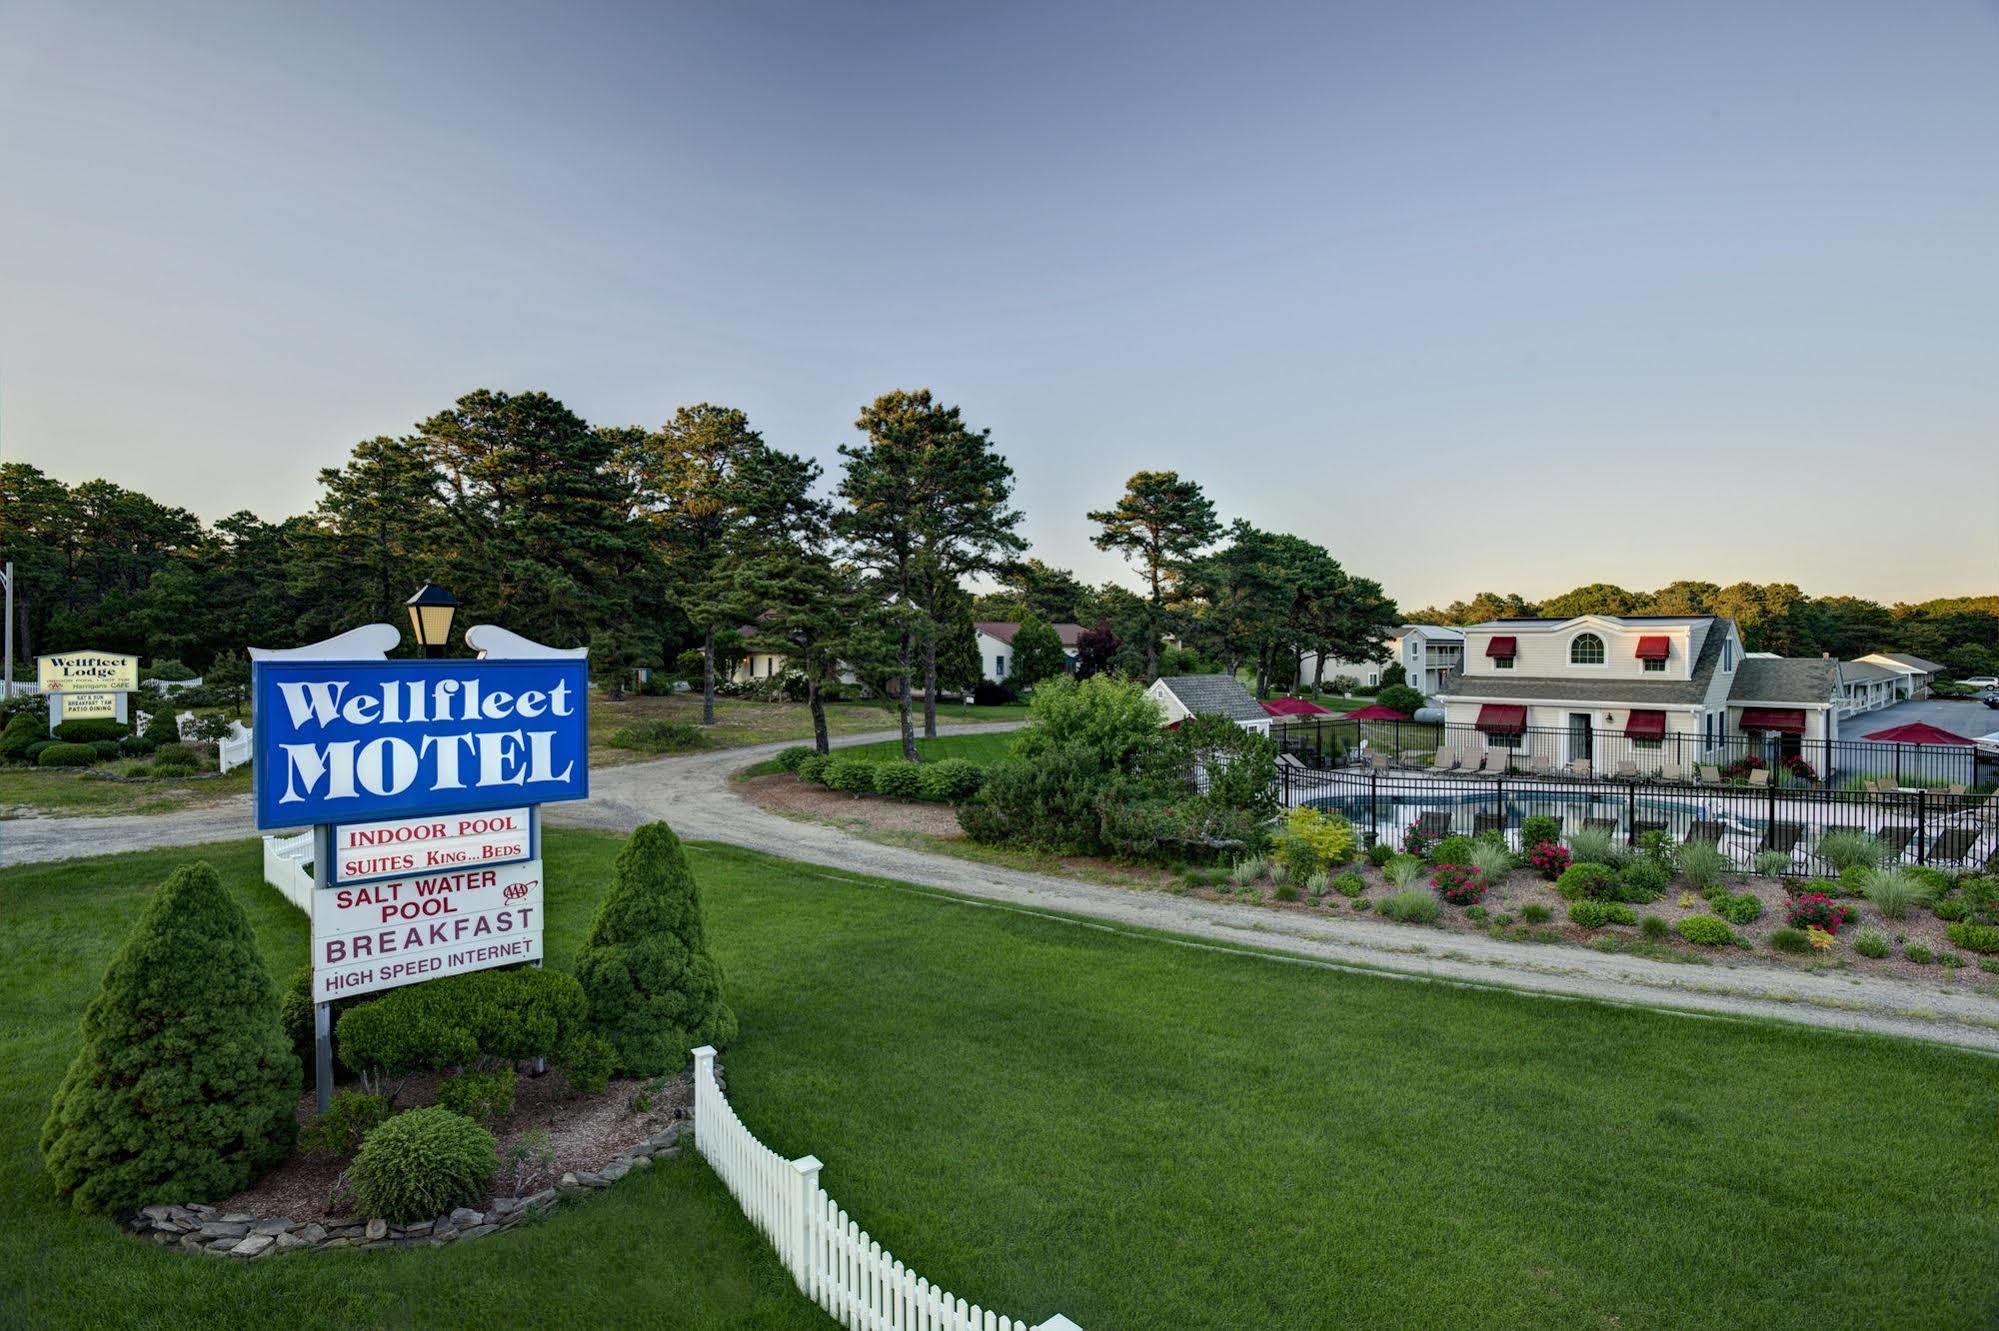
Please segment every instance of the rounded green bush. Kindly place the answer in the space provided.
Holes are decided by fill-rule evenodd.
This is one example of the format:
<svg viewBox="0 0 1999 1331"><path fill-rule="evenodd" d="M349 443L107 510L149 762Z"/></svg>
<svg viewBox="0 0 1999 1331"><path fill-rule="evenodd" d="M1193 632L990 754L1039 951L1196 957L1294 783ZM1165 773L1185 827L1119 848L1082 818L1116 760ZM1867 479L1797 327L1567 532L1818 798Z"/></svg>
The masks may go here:
<svg viewBox="0 0 1999 1331"><path fill-rule="evenodd" d="M1656 915L1647 915L1640 921L1641 934L1649 941L1662 942L1668 938L1671 932L1670 926L1664 918Z"/></svg>
<svg viewBox="0 0 1999 1331"><path fill-rule="evenodd" d="M854 759L835 758L827 767L824 778L825 784L832 789L853 793L871 793L874 789L874 764Z"/></svg>
<svg viewBox="0 0 1999 1331"><path fill-rule="evenodd" d="M1620 900L1642 904L1654 901L1664 894L1671 880L1670 871L1662 864L1651 858L1639 858L1626 865L1620 875Z"/></svg>
<svg viewBox="0 0 1999 1331"><path fill-rule="evenodd" d="M814 783L824 783L825 773L832 760L828 755L813 753L800 760L794 771L799 780Z"/></svg>
<svg viewBox="0 0 1999 1331"><path fill-rule="evenodd" d="M1394 847L1384 842L1377 842L1368 848L1367 857L1370 864L1377 868L1385 866L1397 853Z"/></svg>
<svg viewBox="0 0 1999 1331"><path fill-rule="evenodd" d="M922 796L927 799L955 803L975 796L984 785L984 770L976 764L961 758L945 758L920 768Z"/></svg>
<svg viewBox="0 0 1999 1331"><path fill-rule="evenodd" d="M919 765L901 761L874 764L871 774L873 792L886 797L907 800L921 798L922 772Z"/></svg>
<svg viewBox="0 0 1999 1331"><path fill-rule="evenodd" d="M121 752L119 741L106 739L90 741L91 746L96 752L100 761L106 761L118 758Z"/></svg>
<svg viewBox="0 0 1999 1331"><path fill-rule="evenodd" d="M1889 955L1889 945L1887 940L1879 931L1871 929L1863 929L1854 937L1853 948L1859 955L1874 959L1881 959Z"/></svg>
<svg viewBox="0 0 1999 1331"><path fill-rule="evenodd" d="M1543 903L1528 903L1521 908L1521 916L1524 921L1531 924L1545 924L1551 919L1551 909Z"/></svg>
<svg viewBox="0 0 1999 1331"><path fill-rule="evenodd" d="M155 760L173 763L184 763L190 767L196 766L197 757L196 752L191 744L176 741L157 745L152 752Z"/></svg>
<svg viewBox="0 0 1999 1331"><path fill-rule="evenodd" d="M773 757L773 761L778 770L789 773L796 773L801 765L806 759L815 756L815 750L809 746L788 746Z"/></svg>
<svg viewBox="0 0 1999 1331"><path fill-rule="evenodd" d="M61 741L75 743L92 743L105 740L115 742L129 733L125 723L112 718L78 718L59 722L54 729L54 737Z"/></svg>
<svg viewBox="0 0 1999 1331"><path fill-rule="evenodd" d="M1425 889L1408 889L1391 895L1379 902L1379 909L1382 914L1398 922L1426 924L1435 924L1441 916L1441 905L1435 894Z"/></svg>
<svg viewBox="0 0 1999 1331"><path fill-rule="evenodd" d="M80 768L93 765L99 761L100 755L94 744L88 743L55 742L41 748L35 762L42 767Z"/></svg>
<svg viewBox="0 0 1999 1331"><path fill-rule="evenodd" d="M1568 909L1568 916L1571 922L1586 928L1597 928L1609 924L1635 925L1638 919L1630 907L1617 902L1586 899L1575 901Z"/></svg>
<svg viewBox="0 0 1999 1331"><path fill-rule="evenodd" d="M1677 923L1676 930L1681 937L1689 942L1705 946L1720 946L1734 942L1734 934L1727 922L1717 917L1696 915L1684 918Z"/></svg>
<svg viewBox="0 0 1999 1331"><path fill-rule="evenodd" d="M1559 844L1561 840L1561 821L1553 816L1535 815L1524 818L1521 827L1521 844L1524 850L1531 850L1534 846L1542 844Z"/></svg>
<svg viewBox="0 0 1999 1331"><path fill-rule="evenodd" d="M513 1113L518 1076L513 1068L508 1067L489 1072L466 1070L445 1078L439 1085L436 1094L436 1104L480 1123L496 1123Z"/></svg>
<svg viewBox="0 0 1999 1331"><path fill-rule="evenodd" d="M1619 880L1617 871L1603 863L1583 862L1571 864L1556 881L1555 888L1560 895L1571 902L1586 899L1614 900L1618 895Z"/></svg>
<svg viewBox="0 0 1999 1331"><path fill-rule="evenodd" d="M1802 955L1811 952L1811 946L1809 937L1805 930L1786 926L1774 930L1768 939L1771 949L1795 955Z"/></svg>
<svg viewBox="0 0 1999 1331"><path fill-rule="evenodd" d="M1332 882L1332 887L1343 894L1352 897L1359 897L1367 891L1365 881L1357 872L1345 872Z"/></svg>
<svg viewBox="0 0 1999 1331"><path fill-rule="evenodd" d="M1474 845L1473 837L1454 835L1441 838L1432 849L1427 857L1432 864L1465 866L1471 864Z"/></svg>
<svg viewBox="0 0 1999 1331"><path fill-rule="evenodd" d="M1947 925L1946 933L1954 945L1967 951L1987 955L1999 953L1999 926L1968 923L1952 923Z"/></svg>
<svg viewBox="0 0 1999 1331"><path fill-rule="evenodd" d="M460 1207L482 1203L498 1163L494 1135L464 1115L434 1105L394 1116L368 1132L347 1173L359 1213L401 1224L434 1218Z"/></svg>
<svg viewBox="0 0 1999 1331"><path fill-rule="evenodd" d="M14 712L0 731L0 761L23 761L29 759L28 748L44 738L44 724L31 713L25 710Z"/></svg>

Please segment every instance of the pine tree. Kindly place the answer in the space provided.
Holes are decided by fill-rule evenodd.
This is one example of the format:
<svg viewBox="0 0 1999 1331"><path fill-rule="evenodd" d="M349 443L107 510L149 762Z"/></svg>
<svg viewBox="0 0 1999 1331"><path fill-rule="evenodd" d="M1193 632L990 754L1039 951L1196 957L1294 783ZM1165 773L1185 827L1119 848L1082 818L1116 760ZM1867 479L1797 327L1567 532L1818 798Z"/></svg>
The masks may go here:
<svg viewBox="0 0 1999 1331"><path fill-rule="evenodd" d="M79 1209L117 1213L150 1203L216 1200L239 1190L284 1159L294 1142L301 1070L280 1020L280 1001L243 911L206 863L197 862L175 871L153 896L83 1018L84 1041L53 1103L42 1137L42 1154L61 1194L71 1196Z"/></svg>
<svg viewBox="0 0 1999 1331"><path fill-rule="evenodd" d="M1058 633L1052 626L1030 611L1020 622L1011 644L1013 657L1010 679L1021 688L1030 688L1044 680L1065 673L1067 666L1067 659Z"/></svg>
<svg viewBox="0 0 1999 1331"><path fill-rule="evenodd" d="M599 909L589 937L577 958L575 972L588 997L590 1026L616 1048L619 1070L626 1075L651 1076L673 1072L685 1065L692 1049L705 1044L721 1047L732 1041L738 1027L735 1015L723 1001L721 970L707 950L698 890L677 835L661 821L637 828L615 861L613 886Z"/></svg>

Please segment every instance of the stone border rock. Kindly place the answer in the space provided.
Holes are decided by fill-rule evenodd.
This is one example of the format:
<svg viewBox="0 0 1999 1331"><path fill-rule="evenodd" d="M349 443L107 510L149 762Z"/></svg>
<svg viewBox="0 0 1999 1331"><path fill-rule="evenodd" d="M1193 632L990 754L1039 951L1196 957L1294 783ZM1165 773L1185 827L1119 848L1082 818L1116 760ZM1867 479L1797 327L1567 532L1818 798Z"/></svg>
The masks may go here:
<svg viewBox="0 0 1999 1331"><path fill-rule="evenodd" d="M547 1215L564 1195L608 1187L632 1173L650 1169L654 1159L679 1156L683 1135L691 1139L691 1104L680 1108L669 1126L624 1150L597 1171L565 1172L557 1184L521 1198L498 1198L486 1212L462 1207L433 1220L404 1225L353 1215L311 1222L239 1212L224 1213L207 1204L147 1205L128 1219L126 1229L163 1247L254 1261L284 1251L431 1246L477 1238L512 1227L525 1217Z"/></svg>

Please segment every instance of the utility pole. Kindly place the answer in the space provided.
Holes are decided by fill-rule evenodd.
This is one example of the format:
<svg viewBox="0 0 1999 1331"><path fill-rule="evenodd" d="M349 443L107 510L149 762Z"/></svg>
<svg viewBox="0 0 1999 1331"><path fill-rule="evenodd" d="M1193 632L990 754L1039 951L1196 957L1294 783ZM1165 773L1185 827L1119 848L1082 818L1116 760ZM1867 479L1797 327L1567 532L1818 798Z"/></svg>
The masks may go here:
<svg viewBox="0 0 1999 1331"><path fill-rule="evenodd" d="M11 700L13 694L14 574L13 561L6 561L0 580L4 581L5 624L4 629L4 684L0 684L0 701Z"/></svg>

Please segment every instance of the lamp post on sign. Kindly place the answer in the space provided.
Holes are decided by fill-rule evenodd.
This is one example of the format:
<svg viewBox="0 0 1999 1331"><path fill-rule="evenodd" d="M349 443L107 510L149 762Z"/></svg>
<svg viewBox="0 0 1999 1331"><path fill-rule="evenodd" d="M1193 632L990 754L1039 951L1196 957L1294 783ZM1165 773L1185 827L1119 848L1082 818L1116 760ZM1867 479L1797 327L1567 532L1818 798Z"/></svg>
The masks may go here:
<svg viewBox="0 0 1999 1331"><path fill-rule="evenodd" d="M450 592L432 583L427 582L405 602L414 636L425 657L434 659L443 657L447 649L452 621L459 604Z"/></svg>

